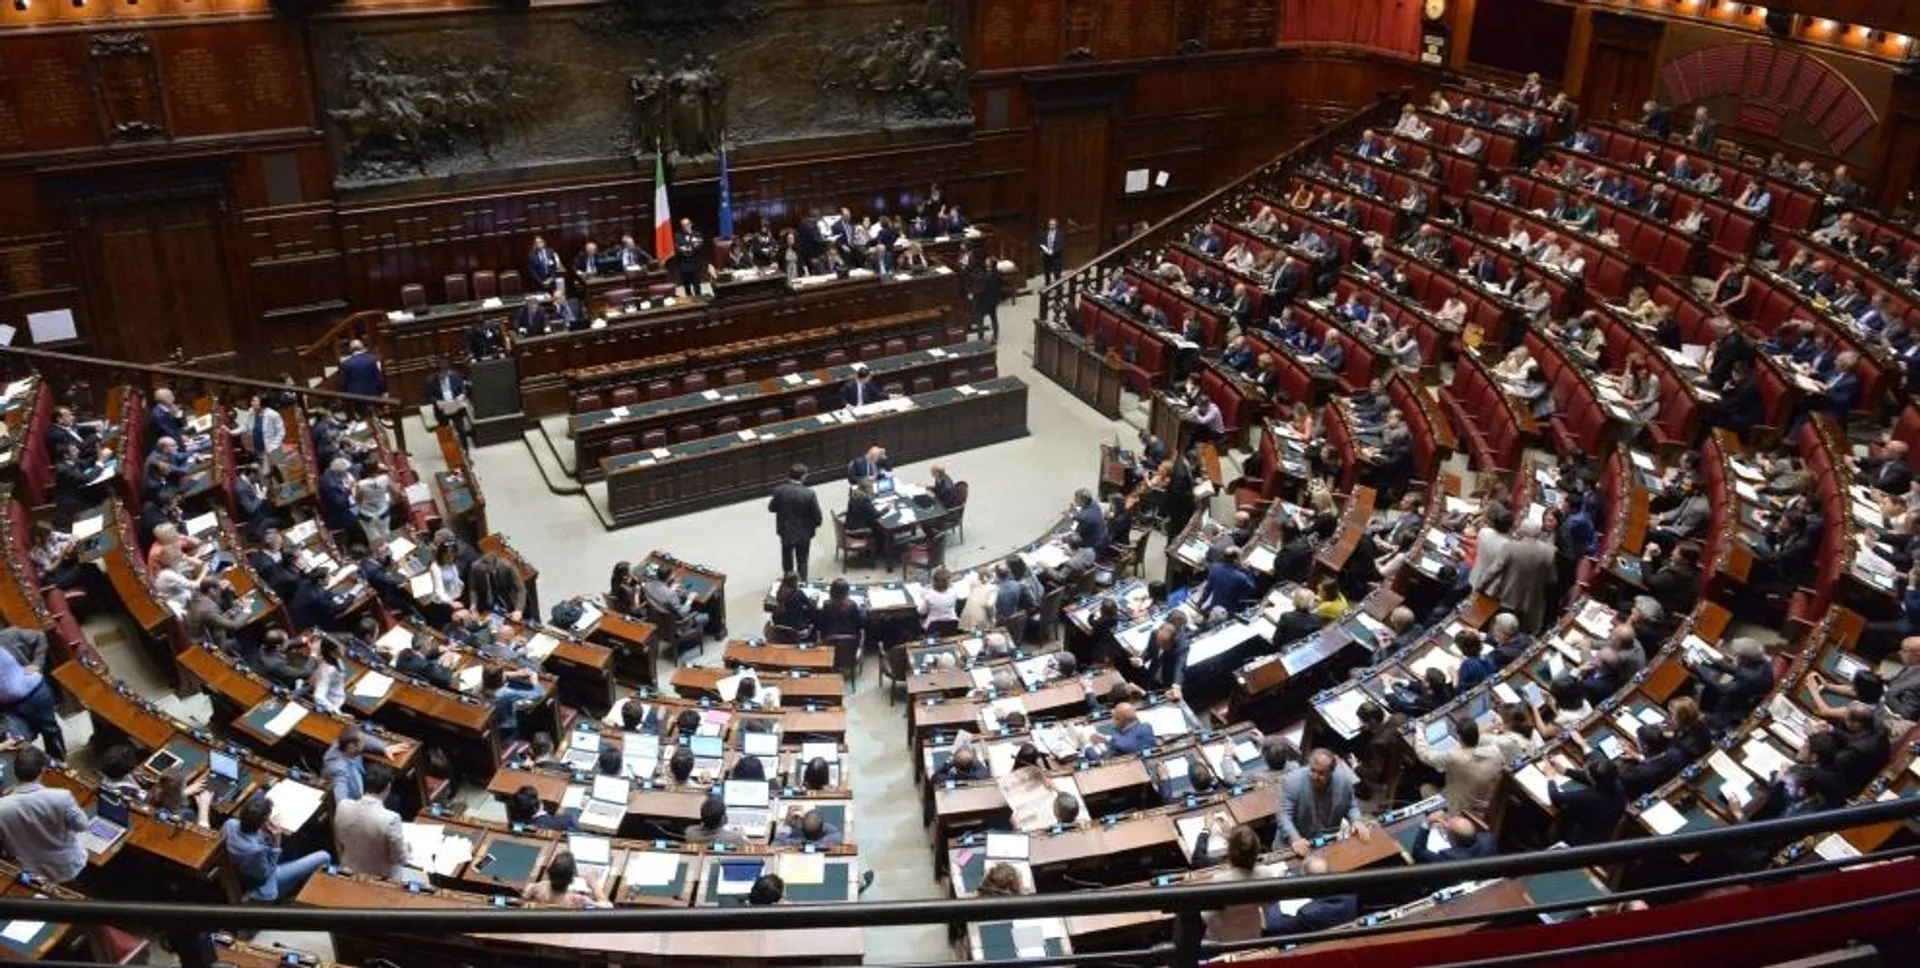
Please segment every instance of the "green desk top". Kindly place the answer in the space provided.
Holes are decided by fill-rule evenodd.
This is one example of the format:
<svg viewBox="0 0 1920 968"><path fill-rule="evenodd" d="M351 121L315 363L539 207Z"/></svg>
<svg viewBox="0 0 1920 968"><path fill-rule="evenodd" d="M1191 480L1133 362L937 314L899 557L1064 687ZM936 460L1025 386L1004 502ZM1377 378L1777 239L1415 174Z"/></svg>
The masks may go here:
<svg viewBox="0 0 1920 968"><path fill-rule="evenodd" d="M717 453L731 448L749 446L756 442L744 439L736 433L703 438L649 451L637 451L603 459L602 465L609 474L675 460ZM992 395L1012 392L1025 386L1016 377L999 377L995 379L956 387L948 387L909 397L916 409L946 405L972 395ZM750 432L759 440L780 438L838 423L834 414L818 414L753 428ZM868 417L857 422L866 422L876 418Z"/></svg>
<svg viewBox="0 0 1920 968"><path fill-rule="evenodd" d="M530 881L543 851L543 845L499 838L495 838L487 847L487 853L495 859L483 867L484 858L474 858L473 869L475 873L482 874L503 882L523 884Z"/></svg>
<svg viewBox="0 0 1920 968"><path fill-rule="evenodd" d="M803 387L845 383L853 379L853 364L845 364L824 370L799 373L773 378L774 389L770 393L763 391L761 382L752 382L582 413L572 418L574 430L579 431L615 423L654 419L697 410L723 401L752 400ZM866 362L876 378L907 370L943 359L962 361L994 356L998 349L991 344L973 341L954 346L932 348Z"/></svg>
<svg viewBox="0 0 1920 968"><path fill-rule="evenodd" d="M745 893L734 895L721 895L719 891L723 868L736 868L742 871L752 870L751 876L741 875L734 880L751 880L766 872L773 863L773 857L764 855L722 858L708 866L706 883L702 901L707 905L727 907L746 905L747 897Z"/></svg>
<svg viewBox="0 0 1920 968"><path fill-rule="evenodd" d="M23 942L17 942L8 938L0 937L0 950L9 951L25 956L35 956L40 946L46 943L50 935L60 929L63 925L44 921L36 931ZM0 927L8 926L13 922L0 922Z"/></svg>
<svg viewBox="0 0 1920 968"><path fill-rule="evenodd" d="M1608 895L1583 869L1548 872L1520 879L1528 894L1536 904L1546 904L1603 898Z"/></svg>
<svg viewBox="0 0 1920 968"><path fill-rule="evenodd" d="M183 777L191 777L208 763L208 755L199 745L181 737L176 737L165 745L164 749L180 761L179 769Z"/></svg>
<svg viewBox="0 0 1920 968"><path fill-rule="evenodd" d="M978 923L977 930L981 948L980 955L981 960L1006 960L1020 958L1013 937L1013 923L1009 921ZM1064 939L1049 936L1045 941L1045 953L1050 956L1060 956L1068 953Z"/></svg>
<svg viewBox="0 0 1920 968"><path fill-rule="evenodd" d="M848 889L852 865L848 858L829 858L824 865L822 882L818 884L795 884L789 879L786 889L786 901L793 903L826 902L844 902L848 900Z"/></svg>

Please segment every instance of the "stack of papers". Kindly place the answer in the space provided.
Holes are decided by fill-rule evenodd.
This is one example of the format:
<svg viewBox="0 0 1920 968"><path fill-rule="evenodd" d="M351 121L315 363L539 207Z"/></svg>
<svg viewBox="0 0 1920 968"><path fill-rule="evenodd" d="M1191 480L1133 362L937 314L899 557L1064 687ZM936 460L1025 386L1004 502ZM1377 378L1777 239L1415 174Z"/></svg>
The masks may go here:
<svg viewBox="0 0 1920 968"><path fill-rule="evenodd" d="M1677 832L1686 825L1686 818L1670 803L1663 800L1653 804L1640 814L1641 819L1656 835L1665 835Z"/></svg>
<svg viewBox="0 0 1920 968"><path fill-rule="evenodd" d="M671 883L679 873L683 859L681 855L648 851L636 851L629 854L622 882L628 886L651 887L663 887Z"/></svg>
<svg viewBox="0 0 1920 968"><path fill-rule="evenodd" d="M275 715L263 724L263 730L278 739L286 737L309 713L308 708L300 703L286 701Z"/></svg>
<svg viewBox="0 0 1920 968"><path fill-rule="evenodd" d="M390 676L370 669L356 680L349 691L352 696L367 699L380 699L389 692L395 680Z"/></svg>
<svg viewBox="0 0 1920 968"><path fill-rule="evenodd" d="M321 790L287 779L276 782L265 794L273 805L272 821L284 831L292 832L304 827L321 805L323 798Z"/></svg>

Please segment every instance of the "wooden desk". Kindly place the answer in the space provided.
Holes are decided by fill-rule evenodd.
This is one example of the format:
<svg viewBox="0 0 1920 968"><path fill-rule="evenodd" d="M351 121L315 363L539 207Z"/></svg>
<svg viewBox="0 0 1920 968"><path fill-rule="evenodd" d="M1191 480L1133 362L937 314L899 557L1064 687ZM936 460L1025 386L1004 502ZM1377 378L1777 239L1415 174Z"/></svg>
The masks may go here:
<svg viewBox="0 0 1920 968"><path fill-rule="evenodd" d="M907 463L1026 435L1026 385L1014 377L1003 377L981 383L915 395L911 409L877 414L850 423L832 422L825 414L758 427L751 443L732 435L693 441L667 448L668 456L660 459L650 451L607 459L609 511L616 526L624 526L761 495L795 462L809 464L814 482L841 476L845 455L857 453L873 440L884 441L897 462Z"/></svg>
<svg viewBox="0 0 1920 968"><path fill-rule="evenodd" d="M770 686L779 689L781 704L820 705L840 705L846 693L845 678L838 674L827 673L798 676L767 676L761 679L762 688ZM718 686L719 681L734 674L730 670L712 667L679 667L671 676L669 684L677 693L686 698L722 699Z"/></svg>
<svg viewBox="0 0 1920 968"><path fill-rule="evenodd" d="M830 648L795 645L756 643L739 640L728 641L723 651L723 662L730 667L746 667L763 671L776 671L801 670L811 672L827 672L833 669L833 652Z"/></svg>
<svg viewBox="0 0 1920 968"><path fill-rule="evenodd" d="M613 443L624 438L627 450L637 450L647 434L658 431L662 440L691 424L705 433L717 433L716 424L731 417L744 430L761 426L760 414L769 409L780 414L775 423L798 411L800 400L811 400L816 413L829 413L843 408L842 387L854 378L852 361L841 365L764 378L651 401L643 401L577 414L568 419L575 452L575 476L583 482L603 478L602 460L613 455ZM907 389L919 378L927 378L937 385L949 385L956 367L972 378L978 369L994 370L996 347L979 341L948 347L929 347L905 354L864 361L879 386L894 382Z"/></svg>
<svg viewBox="0 0 1920 968"><path fill-rule="evenodd" d="M1043 322L1035 327L1034 368L1063 387L1084 403L1110 419L1120 420L1121 392L1124 386L1125 370L1111 355L1101 353L1090 343L1067 328Z"/></svg>

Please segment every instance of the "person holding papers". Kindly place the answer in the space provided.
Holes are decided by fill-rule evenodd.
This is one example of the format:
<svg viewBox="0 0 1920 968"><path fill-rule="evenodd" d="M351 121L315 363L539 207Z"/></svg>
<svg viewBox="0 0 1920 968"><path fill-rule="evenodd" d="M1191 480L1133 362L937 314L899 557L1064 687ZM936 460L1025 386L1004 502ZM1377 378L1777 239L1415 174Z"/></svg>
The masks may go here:
<svg viewBox="0 0 1920 968"><path fill-rule="evenodd" d="M1132 702L1122 702L1114 707L1112 718L1113 732L1104 741L1088 747L1105 756L1122 756L1135 754L1155 746L1155 735L1150 725L1139 718Z"/></svg>
<svg viewBox="0 0 1920 968"><path fill-rule="evenodd" d="M1286 773L1279 784L1275 849L1287 848L1303 858L1310 854L1314 838L1337 835L1344 825L1351 824L1357 837L1364 842L1372 837L1371 826L1362 818L1355 792L1356 777L1329 749L1320 748L1309 754L1305 766Z"/></svg>
<svg viewBox="0 0 1920 968"><path fill-rule="evenodd" d="M529 883L523 890L522 896L528 900L565 907L585 909L608 908L613 907L606 895L601 880L591 873L579 875L574 855L570 850L562 849L557 851L548 864L544 880Z"/></svg>
<svg viewBox="0 0 1920 968"><path fill-rule="evenodd" d="M1493 856L1497 851L1493 834L1484 830L1469 816L1436 811L1428 817L1429 833L1416 839L1411 852L1416 864L1451 862Z"/></svg>
<svg viewBox="0 0 1920 968"><path fill-rule="evenodd" d="M1710 725L1720 730L1729 729L1743 721L1764 699L1773 688L1774 678L1772 664L1763 646L1754 638L1740 637L1730 642L1731 662L1723 658L1708 657L1694 665L1694 672L1705 683L1699 698Z"/></svg>
<svg viewBox="0 0 1920 968"><path fill-rule="evenodd" d="M281 862L283 830L272 819L274 803L263 793L249 799L235 816L227 820L221 829L221 840L245 898L254 901L272 902L295 897L312 875L334 861L328 851L314 851L293 861Z"/></svg>
<svg viewBox="0 0 1920 968"><path fill-rule="evenodd" d="M1627 800L1617 766L1602 754L1588 753L1584 767L1563 772L1551 758L1540 760L1540 766L1549 778L1548 789L1550 803L1560 811L1559 839L1576 846L1604 842L1612 839L1626 808Z"/></svg>

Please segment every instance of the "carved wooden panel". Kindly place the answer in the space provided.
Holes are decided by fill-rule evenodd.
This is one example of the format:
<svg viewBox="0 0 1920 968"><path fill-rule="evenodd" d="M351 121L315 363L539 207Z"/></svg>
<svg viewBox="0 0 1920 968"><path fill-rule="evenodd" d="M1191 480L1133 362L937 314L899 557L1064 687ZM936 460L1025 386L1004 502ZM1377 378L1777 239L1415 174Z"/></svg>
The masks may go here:
<svg viewBox="0 0 1920 968"><path fill-rule="evenodd" d="M62 35L11 37L0 40L0 153L69 149L100 143L99 127L86 74L87 51L85 35Z"/></svg>
<svg viewBox="0 0 1920 968"><path fill-rule="evenodd" d="M1102 10L1102 0L1063 0L1061 11L1061 40L1062 58L1069 60L1098 55L1097 48L1101 40Z"/></svg>
<svg viewBox="0 0 1920 968"><path fill-rule="evenodd" d="M153 31L151 35L159 58L173 134L177 137L311 127L312 115L306 64L298 33L283 21L265 21L213 26L191 26Z"/></svg>
<svg viewBox="0 0 1920 968"><path fill-rule="evenodd" d="M102 128L109 142L143 141L163 137L166 133L163 96L152 44L146 32L130 31L92 34L89 38L89 59Z"/></svg>

